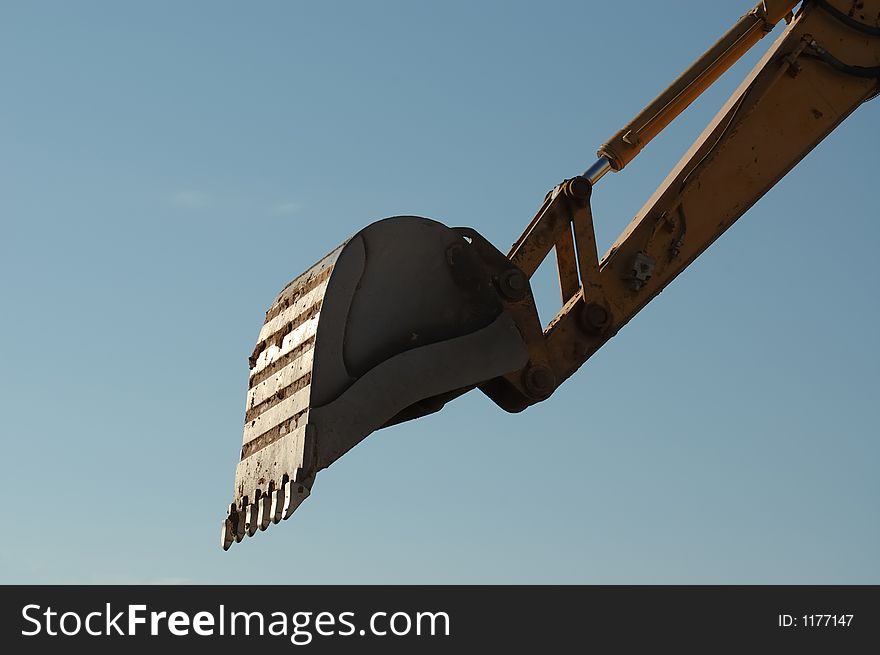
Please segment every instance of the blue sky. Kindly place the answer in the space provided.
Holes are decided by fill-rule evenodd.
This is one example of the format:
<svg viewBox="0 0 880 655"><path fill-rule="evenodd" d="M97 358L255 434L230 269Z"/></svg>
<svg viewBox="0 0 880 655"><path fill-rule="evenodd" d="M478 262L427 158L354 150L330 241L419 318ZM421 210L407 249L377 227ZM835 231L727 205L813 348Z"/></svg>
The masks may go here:
<svg viewBox="0 0 880 655"><path fill-rule="evenodd" d="M224 553L217 544L241 439L248 357L269 303L283 285L362 226L387 215L416 214L476 228L504 251L524 227L550 187L593 162L597 148L749 8L747 2L682 0L618 8L609 2L279 2L21 3L5 5L0 23L0 221L0 274L4 319L0 325L0 406L8 530L0 548L1 582L410 583L880 583L878 384L876 245L880 236L876 205L877 103L862 107L547 402L518 415L505 414L479 393L468 394L434 416L378 432L319 476L313 495L288 522ZM600 245L609 246L766 47L767 38L622 173L604 179L593 196ZM544 267L534 281L545 321L556 311L552 271Z"/></svg>

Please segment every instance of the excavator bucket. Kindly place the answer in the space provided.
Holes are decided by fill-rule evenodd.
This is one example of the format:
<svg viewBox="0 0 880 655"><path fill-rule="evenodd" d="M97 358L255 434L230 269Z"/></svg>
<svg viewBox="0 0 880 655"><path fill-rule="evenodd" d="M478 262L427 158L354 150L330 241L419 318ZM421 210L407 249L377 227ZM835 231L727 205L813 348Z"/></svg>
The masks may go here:
<svg viewBox="0 0 880 655"><path fill-rule="evenodd" d="M222 527L221 542L224 549L289 516L311 492L317 474L378 428L436 412L449 400L481 384L522 368L528 362L528 351L516 323L496 289L497 270L510 270L510 262L471 229L447 227L430 219L403 216L381 220L362 230L287 285L270 306L251 357L243 440L235 477L233 499Z"/></svg>

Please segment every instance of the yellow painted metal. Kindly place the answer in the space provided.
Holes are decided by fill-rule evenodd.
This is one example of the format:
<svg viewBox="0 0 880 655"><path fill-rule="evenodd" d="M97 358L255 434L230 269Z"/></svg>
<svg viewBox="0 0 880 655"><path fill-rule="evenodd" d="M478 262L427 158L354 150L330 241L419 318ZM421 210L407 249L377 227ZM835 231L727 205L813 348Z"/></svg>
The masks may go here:
<svg viewBox="0 0 880 655"><path fill-rule="evenodd" d="M858 31L840 21L820 5L807 2L647 202L601 260L598 280L582 281L582 294L568 301L544 333L558 384L571 375L584 361L619 330L864 101L879 93L880 81L874 73L880 69L880 37ZM587 335L579 324L579 312L584 307L583 288L598 287L612 314L612 325L606 334ZM880 0L864 0L859 13L869 18L880 16ZM829 0L829 4L845 12L849 5L842 0ZM847 66L830 65L828 55ZM835 169L842 174L846 169L838 165Z"/></svg>
<svg viewBox="0 0 880 655"><path fill-rule="evenodd" d="M608 160L615 171L621 170L655 137L746 52L763 37L797 5L797 1L783 0L763 0L747 13L726 33L662 93L648 105L631 121L598 149L598 155Z"/></svg>

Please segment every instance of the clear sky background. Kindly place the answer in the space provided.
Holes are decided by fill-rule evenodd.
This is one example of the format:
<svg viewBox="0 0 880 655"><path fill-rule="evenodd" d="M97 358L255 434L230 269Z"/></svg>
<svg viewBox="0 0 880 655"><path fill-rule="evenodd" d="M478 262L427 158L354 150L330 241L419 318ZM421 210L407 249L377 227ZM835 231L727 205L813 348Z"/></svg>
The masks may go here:
<svg viewBox="0 0 880 655"><path fill-rule="evenodd" d="M551 186L594 162L596 147L625 123L749 8L749 0L652 2L445 2L6 2L0 14L0 293L0 400L5 528L0 548L0 581L30 583L880 583L877 249L880 236L876 195L880 101L864 105L550 399L520 415L507 415L479 393L468 394L433 416L376 433L318 477L312 496L290 520L224 553L217 544L239 452L249 356L267 307L282 286L365 224L393 214L415 214L476 228L503 250L519 235ZM772 40L766 39L622 173L604 179L593 195L601 249L611 243ZM535 281L545 322L557 308L552 270L544 268Z"/></svg>

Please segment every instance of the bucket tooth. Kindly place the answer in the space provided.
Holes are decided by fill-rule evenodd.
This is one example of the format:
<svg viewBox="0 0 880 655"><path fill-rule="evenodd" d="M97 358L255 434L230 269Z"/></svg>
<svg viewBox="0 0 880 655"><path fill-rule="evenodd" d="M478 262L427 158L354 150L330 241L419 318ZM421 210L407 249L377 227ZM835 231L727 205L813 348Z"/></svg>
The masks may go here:
<svg viewBox="0 0 880 655"><path fill-rule="evenodd" d="M236 521L237 515L234 503L229 509L227 518L223 522L221 529L221 546L224 550L228 550L236 539Z"/></svg>
<svg viewBox="0 0 880 655"><path fill-rule="evenodd" d="M259 502L258 517L258 526L261 531L265 531L271 523L271 511L272 499L274 492L270 492L262 495Z"/></svg>
<svg viewBox="0 0 880 655"><path fill-rule="evenodd" d="M276 524L282 520L284 511L284 506L286 495L287 483L282 484L281 488L273 492L272 498L271 515L272 522Z"/></svg>
<svg viewBox="0 0 880 655"><path fill-rule="evenodd" d="M246 533L245 529L246 527L245 513L243 508L240 508L233 513L234 527L235 531L234 534L235 542L238 543L242 541Z"/></svg>
<svg viewBox="0 0 880 655"><path fill-rule="evenodd" d="M310 489L303 484L295 482L289 482L286 495L287 501L284 510L283 519L288 519L299 506L310 494Z"/></svg>
<svg viewBox="0 0 880 655"><path fill-rule="evenodd" d="M257 508L256 504L252 503L247 505L246 510L246 531L248 536L253 536L256 532L258 527L257 518Z"/></svg>

